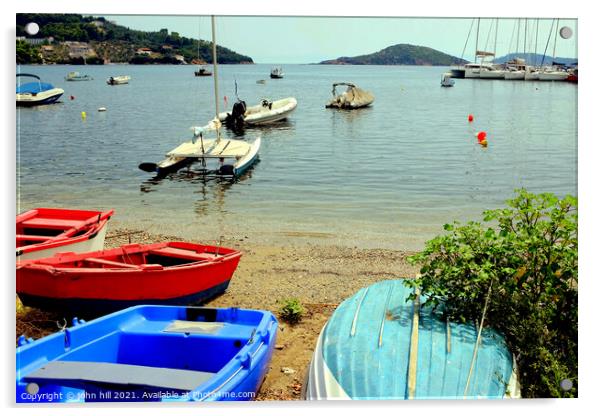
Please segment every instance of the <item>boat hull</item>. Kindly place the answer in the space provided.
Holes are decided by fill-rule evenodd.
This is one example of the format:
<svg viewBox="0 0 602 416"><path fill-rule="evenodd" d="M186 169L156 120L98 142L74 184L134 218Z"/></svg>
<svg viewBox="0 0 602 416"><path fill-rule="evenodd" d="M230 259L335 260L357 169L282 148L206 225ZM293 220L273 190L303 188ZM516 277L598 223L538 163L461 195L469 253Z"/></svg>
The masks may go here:
<svg viewBox="0 0 602 416"><path fill-rule="evenodd" d="M162 306L137 306L88 322L74 320L74 326L36 341L20 339L16 354L17 370L16 385L16 402L85 402L202 401L247 400L253 399L265 378L275 345L278 325L272 312L255 310ZM34 382L40 390L36 394L29 394L27 386Z"/></svg>
<svg viewBox="0 0 602 416"><path fill-rule="evenodd" d="M504 79L509 80L524 80L525 78L525 72L523 71L506 71L504 75Z"/></svg>
<svg viewBox="0 0 602 416"><path fill-rule="evenodd" d="M35 95L27 94L16 94L16 105L18 106L29 107L41 105L46 105L55 103L64 94L64 90L58 88L50 90L41 92Z"/></svg>
<svg viewBox="0 0 602 416"><path fill-rule="evenodd" d="M560 72L540 72L539 75L539 80L542 81L564 81L567 79L568 75L566 72L562 72L558 71Z"/></svg>
<svg viewBox="0 0 602 416"><path fill-rule="evenodd" d="M459 79L465 78L465 69L463 68L452 68L450 71L452 79L453 78L461 78Z"/></svg>
<svg viewBox="0 0 602 416"><path fill-rule="evenodd" d="M515 363L501 336L491 329L485 329L481 334L478 353L473 372L470 368L479 329L473 324L461 324L442 321L432 308L424 305L425 299L408 300L415 293L400 280L386 280L363 289L339 305L322 330L309 368L305 396L307 400L376 399L462 399L519 397Z"/></svg>
<svg viewBox="0 0 602 416"><path fill-rule="evenodd" d="M115 249L81 254L61 254L49 259L27 262L17 269L17 292L24 305L88 316L111 312L131 306L143 304L171 305L178 304L196 304L207 300L225 291L237 267L242 254L235 250L211 246L204 246L188 243L158 243L149 245L132 244Z"/></svg>
<svg viewBox="0 0 602 416"><path fill-rule="evenodd" d="M16 217L16 255L17 267L23 262L48 257L60 252L82 252L99 250L103 248L107 227L107 223L115 211L111 210L105 212L97 211L75 210L48 208L38 208L21 214Z"/></svg>
<svg viewBox="0 0 602 416"><path fill-rule="evenodd" d="M481 70L479 74L479 78L482 79L504 79L505 75L504 71L494 70Z"/></svg>
<svg viewBox="0 0 602 416"><path fill-rule="evenodd" d="M258 159L259 155L259 150L261 143L261 138L257 138L253 143L249 152L245 157L240 159L235 165L234 174L235 177L239 177L251 168L255 164Z"/></svg>
<svg viewBox="0 0 602 416"><path fill-rule="evenodd" d="M51 257L58 253L65 252L71 252L80 253L103 250L107 229L106 223L102 226L101 226L96 234L92 233L90 234L89 238L77 241L66 242L58 246L24 253L17 257L18 261L17 264L27 261Z"/></svg>
<svg viewBox="0 0 602 416"><path fill-rule="evenodd" d="M198 305L206 302L218 296L226 291L231 280L229 279L212 287L184 296L165 299L159 299L155 298L135 300L114 300L95 298L57 298L45 296L31 295L24 293L19 293L19 298L25 306L37 308L42 310L62 312L70 316L78 316L82 317L91 316L99 316L131 307L139 305L171 305L175 306L188 305Z"/></svg>

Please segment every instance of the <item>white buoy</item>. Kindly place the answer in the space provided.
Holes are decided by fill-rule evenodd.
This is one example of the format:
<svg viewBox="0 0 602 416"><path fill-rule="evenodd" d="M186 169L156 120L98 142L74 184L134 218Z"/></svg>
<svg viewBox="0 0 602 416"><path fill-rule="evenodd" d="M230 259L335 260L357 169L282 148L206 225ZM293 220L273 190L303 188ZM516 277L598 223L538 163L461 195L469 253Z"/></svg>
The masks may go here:
<svg viewBox="0 0 602 416"><path fill-rule="evenodd" d="M99 110L97 111L102 112L107 111L107 109L105 107L101 107L97 109Z"/></svg>

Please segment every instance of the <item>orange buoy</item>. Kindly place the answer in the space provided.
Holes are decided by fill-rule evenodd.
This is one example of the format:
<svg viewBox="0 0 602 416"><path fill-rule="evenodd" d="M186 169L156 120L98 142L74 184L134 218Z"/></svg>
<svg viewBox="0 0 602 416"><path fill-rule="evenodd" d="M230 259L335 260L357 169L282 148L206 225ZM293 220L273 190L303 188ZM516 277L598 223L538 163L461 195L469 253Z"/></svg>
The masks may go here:
<svg viewBox="0 0 602 416"><path fill-rule="evenodd" d="M486 140L486 136L487 136L486 132L482 131L480 131L479 133L478 131L477 138L479 142L482 142L484 140Z"/></svg>
<svg viewBox="0 0 602 416"><path fill-rule="evenodd" d="M481 141L479 141L479 144L483 147L487 147L488 145L488 143L486 139L485 139Z"/></svg>
<svg viewBox="0 0 602 416"><path fill-rule="evenodd" d="M468 122L473 122L474 120L474 118L472 114L469 114L468 117Z"/></svg>

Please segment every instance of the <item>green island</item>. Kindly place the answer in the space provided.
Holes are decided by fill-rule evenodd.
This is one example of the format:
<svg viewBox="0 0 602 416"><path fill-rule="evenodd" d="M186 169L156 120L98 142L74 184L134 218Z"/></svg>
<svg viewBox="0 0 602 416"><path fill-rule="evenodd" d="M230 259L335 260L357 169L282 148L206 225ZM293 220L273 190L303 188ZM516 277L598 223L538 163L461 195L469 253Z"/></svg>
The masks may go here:
<svg viewBox="0 0 602 416"><path fill-rule="evenodd" d="M97 64L118 63L141 64L199 64L212 63L211 54L211 41L192 39L164 29L154 32L134 30L117 24L102 17L84 16L77 14L26 14L16 14L16 64ZM218 64L252 64L254 59L217 45ZM24 27L32 21L40 25L40 32L34 36L28 35Z"/></svg>
<svg viewBox="0 0 602 416"><path fill-rule="evenodd" d="M320 62L320 64L357 65L413 65L436 66L446 66L466 63L467 61L444 53L428 47L406 44L397 44L386 48L374 53L352 57L341 57L334 59Z"/></svg>

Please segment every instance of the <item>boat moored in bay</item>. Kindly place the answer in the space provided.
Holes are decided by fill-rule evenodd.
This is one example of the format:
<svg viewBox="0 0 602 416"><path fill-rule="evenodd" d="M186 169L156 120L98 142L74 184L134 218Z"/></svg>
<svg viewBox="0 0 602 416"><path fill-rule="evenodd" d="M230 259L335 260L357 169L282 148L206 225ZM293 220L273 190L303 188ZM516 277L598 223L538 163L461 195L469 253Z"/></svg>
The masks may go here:
<svg viewBox="0 0 602 416"><path fill-rule="evenodd" d="M32 74L20 73L16 75L20 81L20 77L28 77L36 79L37 81L16 85L16 106L31 106L51 104L56 102L64 93L63 89L54 87L52 84L42 82L39 76Z"/></svg>
<svg viewBox="0 0 602 416"><path fill-rule="evenodd" d="M131 77L127 75L123 76L113 76L109 77L106 81L108 85L119 85L128 84L131 79Z"/></svg>

